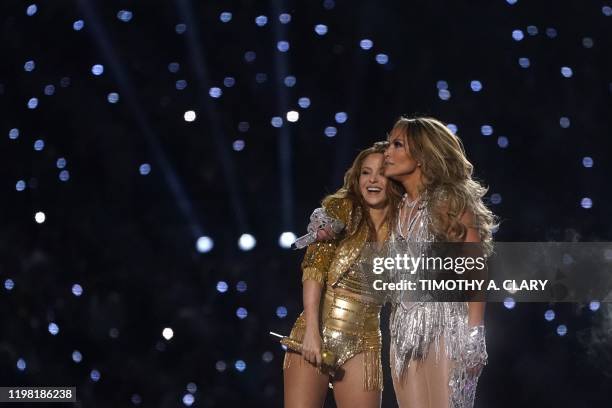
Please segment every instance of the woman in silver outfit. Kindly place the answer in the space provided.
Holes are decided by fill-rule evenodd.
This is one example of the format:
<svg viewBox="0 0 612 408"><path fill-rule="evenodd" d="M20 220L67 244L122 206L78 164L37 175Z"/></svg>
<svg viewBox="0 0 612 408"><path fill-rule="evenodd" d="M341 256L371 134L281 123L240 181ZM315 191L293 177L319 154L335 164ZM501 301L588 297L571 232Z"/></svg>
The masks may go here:
<svg viewBox="0 0 612 408"><path fill-rule="evenodd" d="M495 216L481 201L487 189L472 178L473 166L467 159L460 139L438 120L431 118L400 118L395 124L389 136L389 145L385 153L385 176L400 182L406 191L398 210L398 221L389 243L391 250L407 245L418 254L423 253L427 245L433 242L480 242L486 253L491 250L492 230L495 226ZM401 408L473 407L477 381L483 367L487 362L484 323L485 302L463 302L417 301L404 291L394 295L390 321L391 343L390 358L392 375L397 401ZM391 279L400 279L396 271ZM423 276L423 271L417 271L416 276Z"/></svg>

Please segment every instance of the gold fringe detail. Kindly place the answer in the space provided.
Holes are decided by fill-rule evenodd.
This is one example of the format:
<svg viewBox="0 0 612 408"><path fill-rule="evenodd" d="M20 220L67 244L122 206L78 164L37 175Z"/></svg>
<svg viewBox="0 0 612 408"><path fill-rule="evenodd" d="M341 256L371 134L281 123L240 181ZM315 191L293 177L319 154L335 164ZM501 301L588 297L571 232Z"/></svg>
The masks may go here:
<svg viewBox="0 0 612 408"><path fill-rule="evenodd" d="M383 377L381 359L381 351L376 349L365 350L363 357L364 365L364 374L363 379L365 391L383 391Z"/></svg>
<svg viewBox="0 0 612 408"><path fill-rule="evenodd" d="M317 269L313 267L305 267L304 269L303 267L302 282L306 280L313 280L323 285L325 284L325 277L323 273L322 273Z"/></svg>
<svg viewBox="0 0 612 408"><path fill-rule="evenodd" d="M305 330L303 315L300 315L296 321L290 333L290 337L301 342L304 336ZM285 353L283 365L283 370L288 368L291 366L291 362L290 355L293 355L294 360L297 356L301 365L304 361L304 360L299 353L295 353L288 350Z"/></svg>

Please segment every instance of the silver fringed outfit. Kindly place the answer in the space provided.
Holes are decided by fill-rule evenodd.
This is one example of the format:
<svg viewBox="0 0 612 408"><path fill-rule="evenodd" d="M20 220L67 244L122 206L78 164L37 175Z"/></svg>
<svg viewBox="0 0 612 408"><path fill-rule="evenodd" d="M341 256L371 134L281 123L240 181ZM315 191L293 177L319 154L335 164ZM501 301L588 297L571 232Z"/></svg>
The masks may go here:
<svg viewBox="0 0 612 408"><path fill-rule="evenodd" d="M428 300L426 294L416 295L409 291L396 291L393 297L390 321L391 349L391 367L394 377L409 388L409 406L420 406L425 401L429 401L431 407L473 408L478 375L472 377L467 369L480 364L486 364L486 355L483 326L468 327L468 302L439 302ZM419 256L426 253L429 245L435 241L431 226L432 221L426 200L414 204L411 211L414 215L402 236L401 219L393 232L389 245L390 257L408 252L410 256ZM391 281L414 280L426 278L424 270L418 270L413 274L395 270L391 274ZM419 366L426 366L426 369L420 369ZM406 219L411 217L404 214ZM437 382L430 379L437 378Z"/></svg>

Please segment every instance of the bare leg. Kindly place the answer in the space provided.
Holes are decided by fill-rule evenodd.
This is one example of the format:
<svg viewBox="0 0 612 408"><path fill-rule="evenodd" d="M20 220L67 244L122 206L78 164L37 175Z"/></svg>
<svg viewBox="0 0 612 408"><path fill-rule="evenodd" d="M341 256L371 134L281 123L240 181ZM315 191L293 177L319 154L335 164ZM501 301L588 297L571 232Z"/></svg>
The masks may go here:
<svg viewBox="0 0 612 408"><path fill-rule="evenodd" d="M376 390L368 391L364 390L364 353L360 353L347 361L342 367L344 374L342 379L333 383L334 389L334 397L338 408L379 408L381 404L382 391Z"/></svg>
<svg viewBox="0 0 612 408"><path fill-rule="evenodd" d="M284 406L287 408L321 408L324 404L328 388L329 376L319 373L317 369L303 358L300 354L294 353L288 353L289 363L289 367L284 369Z"/></svg>

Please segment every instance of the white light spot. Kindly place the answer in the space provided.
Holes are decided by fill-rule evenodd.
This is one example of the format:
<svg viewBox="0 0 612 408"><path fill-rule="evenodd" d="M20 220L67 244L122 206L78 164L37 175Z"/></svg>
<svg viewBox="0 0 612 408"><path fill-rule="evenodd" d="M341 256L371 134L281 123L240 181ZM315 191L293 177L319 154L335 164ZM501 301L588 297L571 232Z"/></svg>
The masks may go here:
<svg viewBox="0 0 612 408"><path fill-rule="evenodd" d="M389 58L387 54L379 53L381 54L377 54L375 58L377 63L381 65L387 64L389 60Z"/></svg>
<svg viewBox="0 0 612 408"><path fill-rule="evenodd" d="M231 21L232 17L232 13L230 12L222 12L220 15L220 21L224 23Z"/></svg>
<svg viewBox="0 0 612 408"><path fill-rule="evenodd" d="M57 324L53 322L51 322L50 324L49 322L48 329L49 333L53 335L54 336L58 334L59 332L59 328Z"/></svg>
<svg viewBox="0 0 612 408"><path fill-rule="evenodd" d="M283 122L282 118L277 116L271 119L271 123L273 127L278 128L279 128L282 126Z"/></svg>
<svg viewBox="0 0 612 408"><path fill-rule="evenodd" d="M564 336L566 335L568 330L566 325L561 324L561 325L558 326L556 331L559 336Z"/></svg>
<svg viewBox="0 0 612 408"><path fill-rule="evenodd" d="M335 114L335 120L338 124L342 124L346 122L348 118L348 116L346 112L339 112Z"/></svg>
<svg viewBox="0 0 612 408"><path fill-rule="evenodd" d="M582 163L585 168L592 168L594 164L594 160L591 157L587 156L582 159Z"/></svg>
<svg viewBox="0 0 612 408"><path fill-rule="evenodd" d="M76 363L80 363L82 360L82 355L80 351L76 350L75 349L72 353L72 360Z"/></svg>
<svg viewBox="0 0 612 408"><path fill-rule="evenodd" d="M257 16L255 20L256 25L260 27L264 26L267 24L268 20L267 16L263 15L259 15L261 16Z"/></svg>
<svg viewBox="0 0 612 408"><path fill-rule="evenodd" d="M228 284L224 281L219 281L216 286L216 289L219 293L223 293L227 292L228 288Z"/></svg>
<svg viewBox="0 0 612 408"><path fill-rule="evenodd" d="M511 309L512 309L515 307L516 303L513 298L509 297L507 297L503 302L505 307L510 310Z"/></svg>
<svg viewBox="0 0 612 408"><path fill-rule="evenodd" d="M337 130L336 128L332 126L329 126L325 128L324 133L326 136L331 138L332 137L336 136L337 132Z"/></svg>
<svg viewBox="0 0 612 408"><path fill-rule="evenodd" d="M513 30L512 34L512 38L516 41L521 41L524 37L524 35L522 30Z"/></svg>
<svg viewBox="0 0 612 408"><path fill-rule="evenodd" d="M481 91L483 87L481 82L477 80L473 80L472 82L471 80L470 86L472 90L472 91L477 92Z"/></svg>
<svg viewBox="0 0 612 408"><path fill-rule="evenodd" d="M119 94L115 92L112 92L107 95L107 101L110 103L114 104L118 102L119 100Z"/></svg>
<svg viewBox="0 0 612 408"><path fill-rule="evenodd" d="M311 103L310 99L307 97L302 97L298 99L298 104L301 108L305 109L309 107Z"/></svg>
<svg viewBox="0 0 612 408"><path fill-rule="evenodd" d="M287 121L292 122L297 122L299 119L299 112L295 111L288 111L286 115Z"/></svg>
<svg viewBox="0 0 612 408"><path fill-rule="evenodd" d="M360 41L360 47L364 50L370 50L373 46L373 41L369 39L364 39Z"/></svg>
<svg viewBox="0 0 612 408"><path fill-rule="evenodd" d="M592 208L593 204L593 203L592 199L588 197L584 197L581 201L581 207L585 209L589 209Z"/></svg>
<svg viewBox="0 0 612 408"><path fill-rule="evenodd" d="M196 118L196 114L193 110L189 110L184 113L184 120L188 122L193 122Z"/></svg>
<svg viewBox="0 0 612 408"><path fill-rule="evenodd" d="M544 315L545 320L550 321L554 320L555 316L555 314L554 310L550 309L546 311Z"/></svg>
<svg viewBox="0 0 612 408"><path fill-rule="evenodd" d="M519 65L523 68L527 68L530 66L530 62L529 58L525 57L521 57L520 59L519 57Z"/></svg>
<svg viewBox="0 0 612 408"><path fill-rule="evenodd" d="M241 151L244 149L245 145L245 141L241 139L237 139L232 143L232 147L234 151Z"/></svg>
<svg viewBox="0 0 612 408"><path fill-rule="evenodd" d="M82 20L78 20L73 23L73 30L78 31L80 31L83 27L84 29L84 21Z"/></svg>
<svg viewBox="0 0 612 408"><path fill-rule="evenodd" d="M73 284L71 290L74 296L80 297L82 295L83 291L83 289L81 285L79 284Z"/></svg>
<svg viewBox="0 0 612 408"><path fill-rule="evenodd" d="M198 252L203 253L207 253L211 251L214 247L214 241L208 236L200 236L196 242L196 248Z"/></svg>
<svg viewBox="0 0 612 408"><path fill-rule="evenodd" d="M139 173L142 175L147 175L150 173L151 169L151 168L150 164L146 163L144 163L139 166Z"/></svg>
<svg viewBox="0 0 612 408"><path fill-rule="evenodd" d="M292 232L284 232L280 235L279 240L279 246L283 248L290 248L293 243L294 243L296 239L296 235Z"/></svg>
<svg viewBox="0 0 612 408"><path fill-rule="evenodd" d="M218 98L222 95L222 91L220 88L216 87L212 87L209 91L209 95L214 98Z"/></svg>
<svg viewBox="0 0 612 408"><path fill-rule="evenodd" d="M173 338L174 334L172 328L167 327L165 328L164 328L162 332L162 337L163 335L164 339L169 340Z"/></svg>
<svg viewBox="0 0 612 408"><path fill-rule="evenodd" d="M104 71L104 66L100 64L96 64L92 66L91 71L93 75L98 76L102 75Z"/></svg>
<svg viewBox="0 0 612 408"><path fill-rule="evenodd" d="M256 240L254 236L250 234L246 233L245 233L240 236L240 237L238 241L238 246L241 250L245 251L249 251L253 249L254 248L256 244Z"/></svg>
<svg viewBox="0 0 612 408"><path fill-rule="evenodd" d="M45 222L46 217L44 212L40 211L35 214L35 221L39 224L41 224Z"/></svg>
<svg viewBox="0 0 612 408"><path fill-rule="evenodd" d="M316 34L320 36L326 35L328 31L328 27L326 25L322 24L317 24L314 29Z"/></svg>

